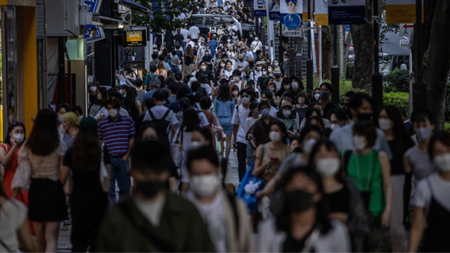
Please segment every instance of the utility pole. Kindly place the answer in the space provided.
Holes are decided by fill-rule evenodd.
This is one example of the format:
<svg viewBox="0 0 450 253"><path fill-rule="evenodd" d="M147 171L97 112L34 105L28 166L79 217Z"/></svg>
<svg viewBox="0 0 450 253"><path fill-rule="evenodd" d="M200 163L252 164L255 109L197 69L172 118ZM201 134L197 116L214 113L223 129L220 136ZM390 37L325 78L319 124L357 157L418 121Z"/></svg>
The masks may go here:
<svg viewBox="0 0 450 253"><path fill-rule="evenodd" d="M308 36L308 59L306 62L306 73L307 91L312 92L313 90L313 61L311 57L312 51L312 43L314 38L313 37L309 29L307 30ZM312 23L311 10L311 0L308 0L308 19L309 25L311 21ZM309 26L308 24L308 28L311 28L310 24Z"/></svg>
<svg viewBox="0 0 450 253"><path fill-rule="evenodd" d="M334 90L332 94L333 94L331 99L334 104L339 105L339 87L340 75L339 68L337 64L337 25L334 25L333 30L334 49L333 62L333 66L331 69L331 86L332 84Z"/></svg>
<svg viewBox="0 0 450 253"><path fill-rule="evenodd" d="M374 46L373 50L374 54L374 72L372 76L372 97L375 103L376 111L383 106L383 100L382 81L382 77L379 71L379 58L378 60L379 54L379 19L378 0L373 0L373 14L372 19L373 23L374 41Z"/></svg>
<svg viewBox="0 0 450 253"><path fill-rule="evenodd" d="M423 81L422 70L422 56L421 37L420 39L422 28L422 0L416 0L416 23L414 29L414 37L415 41L414 42L416 63L415 70L415 81L413 84L413 110L425 108L427 107L426 96L427 98L427 89L426 85Z"/></svg>

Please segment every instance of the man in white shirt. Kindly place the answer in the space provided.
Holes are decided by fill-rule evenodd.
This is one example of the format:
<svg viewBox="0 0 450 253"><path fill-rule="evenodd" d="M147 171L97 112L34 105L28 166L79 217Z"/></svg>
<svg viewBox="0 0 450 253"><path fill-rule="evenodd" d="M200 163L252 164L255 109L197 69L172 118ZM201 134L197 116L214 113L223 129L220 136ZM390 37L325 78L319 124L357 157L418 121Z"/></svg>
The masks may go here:
<svg viewBox="0 0 450 253"><path fill-rule="evenodd" d="M254 54L255 53L257 52L255 51L261 50L262 46L262 44L258 37L257 36L251 44L251 48Z"/></svg>
<svg viewBox="0 0 450 253"><path fill-rule="evenodd" d="M242 104L237 107L234 111L232 119L232 123L234 126L234 139L233 146L236 150L237 147L238 166L239 176L240 182L245 174L247 168L246 165L246 156L247 158L246 151L248 143L246 138L245 127L245 122L248 117L250 110L249 106L252 99L252 94L251 90L245 89L240 92Z"/></svg>
<svg viewBox="0 0 450 253"><path fill-rule="evenodd" d="M143 122L148 121L160 120L162 119L169 122L169 126L171 127L172 132L172 136L174 136L176 131L176 127L175 127L178 122L176 116L171 110L164 106L165 102L165 96L162 91L158 90L156 90L153 94L153 99L155 106L150 109L151 112L154 117L152 117L149 111L146 112L144 117ZM167 142L169 139L168 137Z"/></svg>
<svg viewBox="0 0 450 253"><path fill-rule="evenodd" d="M273 73L274 74L274 78L276 78L272 81L276 84L276 92L277 92L281 89L282 81L282 74L280 69L275 69Z"/></svg>
<svg viewBox="0 0 450 253"><path fill-rule="evenodd" d="M188 35L190 35L189 31L184 27L182 28L181 28L180 32L183 36L184 38L183 47L183 51L184 51L188 42Z"/></svg>
<svg viewBox="0 0 450 253"><path fill-rule="evenodd" d="M238 60L235 65L235 69L240 70L238 71L243 71L245 67L249 65L249 64L245 59L244 60L245 56L244 54L241 54L238 56Z"/></svg>
<svg viewBox="0 0 450 253"><path fill-rule="evenodd" d="M255 83L255 87L258 81L258 78L262 76L262 70L261 72L262 66L262 62L260 61L259 60L256 64L256 68L255 70L251 72L250 77L250 79L254 81Z"/></svg>
<svg viewBox="0 0 450 253"><path fill-rule="evenodd" d="M191 39L195 42L199 41L198 40L198 36L200 33L200 31L198 27L193 23L192 22L190 29L189 27L189 32L191 36Z"/></svg>
<svg viewBox="0 0 450 253"><path fill-rule="evenodd" d="M228 26L228 30L231 34L231 30L234 30L236 33L238 30L237 26L236 26L234 21L233 20L229 23L231 24Z"/></svg>
<svg viewBox="0 0 450 253"><path fill-rule="evenodd" d="M192 42L191 35L188 35L187 38L188 38L187 41L188 41L186 47L187 45L191 46L192 51L193 50L195 46L195 42L193 40Z"/></svg>

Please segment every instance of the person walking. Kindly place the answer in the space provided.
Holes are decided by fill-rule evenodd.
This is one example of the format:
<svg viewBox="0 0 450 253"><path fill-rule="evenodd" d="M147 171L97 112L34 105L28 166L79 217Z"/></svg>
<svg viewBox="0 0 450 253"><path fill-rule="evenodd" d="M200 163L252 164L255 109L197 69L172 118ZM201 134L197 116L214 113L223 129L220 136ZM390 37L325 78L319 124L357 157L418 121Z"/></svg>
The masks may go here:
<svg viewBox="0 0 450 253"><path fill-rule="evenodd" d="M110 175L110 158L106 145L102 148L100 140L97 133L97 124L94 118L88 117L82 120L79 125L79 132L74 141L72 147L68 149L64 158L62 169L62 177L67 176L71 172L73 180L73 188L71 196L71 209L72 225L71 236L72 252L78 252L95 251L96 240L100 223L107 208L108 204L108 192L103 191L99 175L103 165Z"/></svg>
<svg viewBox="0 0 450 253"><path fill-rule="evenodd" d="M98 134L99 138L107 148L111 163L111 187L109 195L111 205L116 204L116 179L119 191L120 200L123 200L129 193L131 185L130 176L128 175L129 159L130 150L134 143L135 131L134 123L130 117L122 116L117 113L120 107L119 101L110 99L106 103L106 107L108 111L108 117L103 119L98 122Z"/></svg>
<svg viewBox="0 0 450 253"><path fill-rule="evenodd" d="M60 220L67 220L67 207L62 182L60 181L61 171L60 165L66 150L65 144L59 139L58 128L59 121L56 113L48 109L43 109L38 112L33 128L28 139L22 146L18 153L19 159L18 169L14 176L12 184L13 193L12 198L15 198L18 193L21 189L26 189L29 185L29 211L28 216L34 227L36 235L35 249L39 252L56 252ZM31 178L31 186L29 183Z"/></svg>
<svg viewBox="0 0 450 253"><path fill-rule="evenodd" d="M214 103L214 112L219 120L219 122L223 129L223 133L226 134L226 147L225 158L229 159L229 155L231 150L231 144L232 146L231 140L233 129L232 118L234 113L235 107L235 102L230 93L230 88L228 84L222 84L219 88L219 93ZM221 148L221 154L223 157L224 151L224 146L222 141L221 143L222 147Z"/></svg>

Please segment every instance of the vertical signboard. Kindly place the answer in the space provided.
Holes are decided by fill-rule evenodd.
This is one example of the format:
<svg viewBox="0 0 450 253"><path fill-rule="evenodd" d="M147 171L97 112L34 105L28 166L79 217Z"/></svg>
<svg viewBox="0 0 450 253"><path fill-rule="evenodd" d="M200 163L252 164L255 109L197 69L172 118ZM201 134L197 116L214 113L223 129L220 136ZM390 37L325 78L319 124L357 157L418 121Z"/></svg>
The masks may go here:
<svg viewBox="0 0 450 253"><path fill-rule="evenodd" d="M269 20L276 20L276 21L280 20L280 6L279 1L281 0L268 0L269 6Z"/></svg>
<svg viewBox="0 0 450 253"><path fill-rule="evenodd" d="M254 16L257 17L265 17L266 15L266 11L265 0L254 0Z"/></svg>
<svg viewBox="0 0 450 253"><path fill-rule="evenodd" d="M308 22L308 0L302 0L303 4L302 3L303 11L303 16L302 21L306 22L307 20ZM312 1L314 0L309 0Z"/></svg>
<svg viewBox="0 0 450 253"><path fill-rule="evenodd" d="M328 25L328 2L331 0L315 0L315 25L319 25L326 26Z"/></svg>
<svg viewBox="0 0 450 253"><path fill-rule="evenodd" d="M390 24L397 23L415 23L416 21L416 17L415 0L386 0L386 23Z"/></svg>
<svg viewBox="0 0 450 253"><path fill-rule="evenodd" d="M350 24L366 24L365 17L365 0L329 0L328 5L329 24L337 25Z"/></svg>
<svg viewBox="0 0 450 253"><path fill-rule="evenodd" d="M297 14L300 18L300 20L302 20L303 14L303 5L302 0L280 0L280 21L283 25L285 21L285 17L289 14Z"/></svg>

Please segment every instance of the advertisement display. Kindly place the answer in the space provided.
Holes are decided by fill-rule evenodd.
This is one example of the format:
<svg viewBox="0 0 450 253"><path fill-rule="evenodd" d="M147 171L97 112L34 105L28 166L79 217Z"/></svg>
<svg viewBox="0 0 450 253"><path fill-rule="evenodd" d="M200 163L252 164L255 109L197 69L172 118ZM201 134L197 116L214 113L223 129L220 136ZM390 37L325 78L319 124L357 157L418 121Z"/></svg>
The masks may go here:
<svg viewBox="0 0 450 253"><path fill-rule="evenodd" d="M280 22L285 25L285 19L288 14L292 14L291 17L294 15L298 15L300 20L301 21L303 16L303 5L302 0L280 0ZM296 18L292 20L296 21ZM301 26L301 22L300 21L300 24Z"/></svg>
<svg viewBox="0 0 450 253"><path fill-rule="evenodd" d="M386 0L386 23L390 24L397 23L415 23L416 21L416 17L415 0Z"/></svg>
<svg viewBox="0 0 450 253"><path fill-rule="evenodd" d="M280 7L279 0L268 0L269 6L269 20L276 20L276 21L280 20Z"/></svg>
<svg viewBox="0 0 450 253"><path fill-rule="evenodd" d="M329 0L328 3L329 24L337 25L354 24L366 24L365 17L365 0Z"/></svg>
<svg viewBox="0 0 450 253"><path fill-rule="evenodd" d="M254 0L254 16L257 17L265 17L266 15L266 11L265 0Z"/></svg>
<svg viewBox="0 0 450 253"><path fill-rule="evenodd" d="M315 0L315 23L316 25L327 26L328 24L328 4L329 0Z"/></svg>

